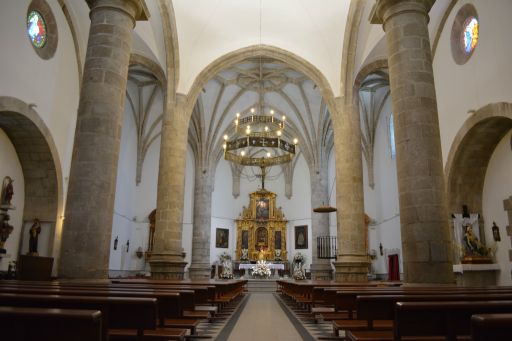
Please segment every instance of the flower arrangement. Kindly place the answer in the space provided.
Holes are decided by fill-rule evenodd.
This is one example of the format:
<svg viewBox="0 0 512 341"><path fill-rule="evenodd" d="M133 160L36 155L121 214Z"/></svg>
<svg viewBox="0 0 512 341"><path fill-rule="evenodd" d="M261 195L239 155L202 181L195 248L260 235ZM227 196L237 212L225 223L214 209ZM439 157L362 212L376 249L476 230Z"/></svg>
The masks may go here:
<svg viewBox="0 0 512 341"><path fill-rule="evenodd" d="M220 263L223 267L222 272L219 276L220 278L225 279L232 279L233 277L232 263L232 259L230 255L226 252L223 252L223 253L219 255L219 259Z"/></svg>
<svg viewBox="0 0 512 341"><path fill-rule="evenodd" d="M269 265L263 260L261 260L257 262L255 266L252 267L252 274L253 276L262 277L269 277L271 274L271 270Z"/></svg>

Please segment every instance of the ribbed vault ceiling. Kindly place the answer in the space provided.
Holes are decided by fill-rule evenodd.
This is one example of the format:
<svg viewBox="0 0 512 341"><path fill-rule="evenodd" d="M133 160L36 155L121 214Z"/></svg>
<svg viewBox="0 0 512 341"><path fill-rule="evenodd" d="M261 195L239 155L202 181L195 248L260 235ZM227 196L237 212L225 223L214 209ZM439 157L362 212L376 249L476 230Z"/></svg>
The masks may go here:
<svg viewBox="0 0 512 341"><path fill-rule="evenodd" d="M251 109L263 107L267 114L272 108L279 116L286 115L286 124L285 135L291 140L297 136L299 143L299 149L312 171L327 161L328 154L333 145L331 121L325 104L315 84L303 74L294 70L283 64L268 58L248 60L224 70L212 78L204 88L197 102L191 119L189 131L189 142L196 156L196 166L203 170L212 170L223 156L222 138L225 133L229 135L233 133L234 121L237 111L243 116Z"/></svg>

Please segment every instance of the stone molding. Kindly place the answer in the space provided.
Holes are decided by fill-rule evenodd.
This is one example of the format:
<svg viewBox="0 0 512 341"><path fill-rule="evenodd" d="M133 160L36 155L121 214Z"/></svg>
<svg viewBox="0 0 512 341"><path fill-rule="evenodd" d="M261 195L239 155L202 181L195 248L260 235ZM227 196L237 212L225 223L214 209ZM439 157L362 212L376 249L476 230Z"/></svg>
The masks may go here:
<svg viewBox="0 0 512 341"><path fill-rule="evenodd" d="M428 13L435 2L435 0L377 0L377 2L371 13L370 18L372 24L382 24L385 31L386 30L385 25L388 20L392 17L400 14L407 13L415 12L419 13L424 14L428 17Z"/></svg>
<svg viewBox="0 0 512 341"><path fill-rule="evenodd" d="M90 8L91 12L99 9L107 9L120 11L125 13L129 15L132 19L135 28L135 21L146 21L149 19L150 15L149 11L145 2L145 0L86 0L86 1Z"/></svg>
<svg viewBox="0 0 512 341"><path fill-rule="evenodd" d="M467 119L459 130L451 145L444 171L447 182L447 186L449 209L453 212L459 210L462 204L468 204L470 209L476 212L482 212L482 194L485 177L485 171L491 156L496 146L503 137L512 127L512 103L500 102L489 104L479 109ZM472 167L467 167L468 162L472 163Z"/></svg>
<svg viewBox="0 0 512 341"><path fill-rule="evenodd" d="M24 139L27 148L14 142L17 153L24 149L32 149L33 145L42 146L47 145L48 153L40 153L46 155L43 159L51 159L53 167L48 168L49 173L42 179L40 175L34 174L33 181L33 185L38 187L43 186L41 189L34 189L38 194L54 188L55 192L55 197L49 197L42 201L38 195L32 198L26 197L31 195L31 182L27 178L31 178L30 174L32 170L40 174L41 163L40 156L33 160L29 157L23 157L19 156L23 169L25 180L25 203L23 215L24 219L32 219L36 217L42 220L53 221L57 221L59 212L62 212L63 202L63 181L62 168L58 151L50 131L43 120L33 108L35 105L26 103L14 97L0 96L0 126L6 133L9 137L11 135L10 128L2 123L3 120L15 114L22 116L14 122L19 122L12 128L22 128L24 132L28 129L33 130L37 129L37 132L31 134L32 138L28 140ZM34 136L40 132L40 137ZM54 180L51 179L55 176Z"/></svg>
<svg viewBox="0 0 512 341"><path fill-rule="evenodd" d="M187 95L187 100L188 104L187 113L190 116L201 91L208 81L221 71L232 65L236 64L250 58L268 57L274 59L287 65L302 73L312 80L317 85L324 100L329 108L329 112L334 113L334 94L325 76L315 66L299 56L286 50L277 47L266 45L254 45L230 52L218 58L201 71L194 81Z"/></svg>

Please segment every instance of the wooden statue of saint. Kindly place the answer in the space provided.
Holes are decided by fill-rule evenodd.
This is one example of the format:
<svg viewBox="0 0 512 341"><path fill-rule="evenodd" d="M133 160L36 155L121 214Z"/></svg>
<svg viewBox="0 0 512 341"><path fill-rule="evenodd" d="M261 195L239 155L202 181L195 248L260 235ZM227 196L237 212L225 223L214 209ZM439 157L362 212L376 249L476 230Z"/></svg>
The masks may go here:
<svg viewBox="0 0 512 341"><path fill-rule="evenodd" d="M28 255L37 256L38 256L38 237L41 232L41 225L39 219L35 218L33 224L30 229L29 232L30 237L29 240L29 250Z"/></svg>
<svg viewBox="0 0 512 341"><path fill-rule="evenodd" d="M148 247L147 251L150 252L154 251L153 250L154 242L154 238L156 219L156 209L154 209L149 215L148 217L149 221L149 234Z"/></svg>

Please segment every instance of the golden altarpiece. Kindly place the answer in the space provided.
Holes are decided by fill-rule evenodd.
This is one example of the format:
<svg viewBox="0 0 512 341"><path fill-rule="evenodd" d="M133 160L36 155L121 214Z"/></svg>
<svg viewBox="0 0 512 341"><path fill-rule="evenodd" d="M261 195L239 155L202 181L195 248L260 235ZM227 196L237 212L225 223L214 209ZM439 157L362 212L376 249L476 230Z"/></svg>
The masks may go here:
<svg viewBox="0 0 512 341"><path fill-rule="evenodd" d="M248 250L247 257L252 261L263 258L270 261L287 260L287 255L286 246L287 222L281 209L276 207L276 194L263 189L249 194L250 198L249 208L244 206L242 212L236 221L237 229L236 259L240 261L242 254L242 249Z"/></svg>

